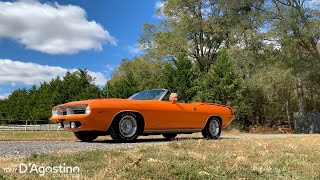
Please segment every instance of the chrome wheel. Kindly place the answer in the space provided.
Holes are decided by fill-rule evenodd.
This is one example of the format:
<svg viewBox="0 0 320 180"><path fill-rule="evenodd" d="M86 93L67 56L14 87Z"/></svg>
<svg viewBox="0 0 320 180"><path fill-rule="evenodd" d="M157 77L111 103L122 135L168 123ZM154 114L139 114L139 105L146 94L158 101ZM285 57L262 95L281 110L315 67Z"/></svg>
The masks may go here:
<svg viewBox="0 0 320 180"><path fill-rule="evenodd" d="M131 116L127 115L123 117L122 117L119 123L119 130L121 135L127 138L129 138L135 135L137 131L137 121Z"/></svg>
<svg viewBox="0 0 320 180"><path fill-rule="evenodd" d="M221 127L222 121L221 121L216 117L210 117L208 120L208 121L206 125L202 131L202 134L205 139L219 139L221 132Z"/></svg>
<svg viewBox="0 0 320 180"><path fill-rule="evenodd" d="M219 134L220 130L220 126L218 121L214 120L210 122L209 125L209 129L210 133L214 136L217 136Z"/></svg>

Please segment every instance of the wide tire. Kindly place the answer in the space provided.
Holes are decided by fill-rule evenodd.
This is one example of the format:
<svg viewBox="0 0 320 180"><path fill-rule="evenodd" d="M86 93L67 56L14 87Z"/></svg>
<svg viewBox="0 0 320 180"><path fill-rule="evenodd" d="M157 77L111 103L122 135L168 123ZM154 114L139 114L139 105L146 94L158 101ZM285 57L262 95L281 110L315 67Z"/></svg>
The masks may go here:
<svg viewBox="0 0 320 180"><path fill-rule="evenodd" d="M166 134L162 134L165 139L169 141L173 140L177 135L178 134L172 133L164 133Z"/></svg>
<svg viewBox="0 0 320 180"><path fill-rule="evenodd" d="M221 132L221 123L218 118L214 117L213 117L209 119L204 129L202 130L202 134L205 139L219 139Z"/></svg>
<svg viewBox="0 0 320 180"><path fill-rule="evenodd" d="M74 132L74 135L80 140L84 142L90 142L94 140L98 137L97 133L93 132Z"/></svg>
<svg viewBox="0 0 320 180"><path fill-rule="evenodd" d="M115 119L113 123L110 131L110 135L115 142L135 142L139 135L139 132L141 132L141 130L139 126L138 118L137 117L134 113L128 112L129 113L124 113L119 116L119 117Z"/></svg>

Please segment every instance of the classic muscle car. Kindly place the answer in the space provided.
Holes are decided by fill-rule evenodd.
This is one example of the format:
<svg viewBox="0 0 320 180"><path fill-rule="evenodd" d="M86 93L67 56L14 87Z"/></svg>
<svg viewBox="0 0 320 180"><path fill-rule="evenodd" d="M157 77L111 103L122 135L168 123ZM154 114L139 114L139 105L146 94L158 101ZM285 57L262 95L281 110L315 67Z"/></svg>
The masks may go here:
<svg viewBox="0 0 320 180"><path fill-rule="evenodd" d="M197 132L202 132L203 137L207 139L217 139L220 137L221 129L227 126L234 118L234 113L231 107L217 104L200 102L190 103L185 103L179 102L176 93L169 94L168 90L164 89L157 89L153 90L148 90L136 93L127 99L97 99L73 102L68 103L56 106L52 110L52 115L51 120L57 123L60 128L73 132L78 139L86 142L95 140L99 136L110 135L115 142L124 142L135 141L139 135L155 135L162 134L168 141L174 138L179 134L189 134Z"/></svg>

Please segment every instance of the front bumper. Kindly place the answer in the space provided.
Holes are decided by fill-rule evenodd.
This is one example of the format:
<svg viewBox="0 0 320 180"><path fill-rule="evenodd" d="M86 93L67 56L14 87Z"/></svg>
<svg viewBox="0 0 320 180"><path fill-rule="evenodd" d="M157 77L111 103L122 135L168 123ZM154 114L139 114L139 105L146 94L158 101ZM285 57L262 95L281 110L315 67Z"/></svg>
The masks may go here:
<svg viewBox="0 0 320 180"><path fill-rule="evenodd" d="M73 132L86 131L106 131L110 124L112 120L111 118L105 117L107 113L99 112L91 112L90 114L86 115L75 115L63 116L51 117L50 120L56 123L63 123L63 126L64 130ZM74 122L76 125L75 129L70 127L71 122ZM70 124L67 126L65 125Z"/></svg>
<svg viewBox="0 0 320 180"><path fill-rule="evenodd" d="M91 117L90 114L88 115L79 115L67 116L63 116L51 117L50 120L58 124L59 127L62 128L67 131L77 132L78 131L90 131L94 130L94 127L91 127L90 122ZM71 128L71 122L73 122L77 124L77 127L73 128Z"/></svg>

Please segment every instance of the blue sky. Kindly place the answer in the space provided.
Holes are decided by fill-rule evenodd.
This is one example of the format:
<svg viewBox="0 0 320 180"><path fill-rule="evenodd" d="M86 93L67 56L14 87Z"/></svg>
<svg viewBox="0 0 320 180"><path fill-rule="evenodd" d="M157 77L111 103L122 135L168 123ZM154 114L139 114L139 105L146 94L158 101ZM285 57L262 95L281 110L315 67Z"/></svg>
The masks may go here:
<svg viewBox="0 0 320 180"><path fill-rule="evenodd" d="M102 86L105 82L110 77L112 69L119 65L123 58L132 58L142 53L136 46L138 40L144 23L156 23L157 19L155 13L156 6L160 3L156 0L125 0L119 1L93 0L64 0L48 1L24 0L22 1L0 1L0 98L5 97L14 90L20 88L28 88L33 84L38 84L42 81L49 80L55 76L64 74L68 70L73 70L79 68L89 70L92 75L97 77L97 84Z"/></svg>
<svg viewBox="0 0 320 180"><path fill-rule="evenodd" d="M102 0L36 0L0 1L0 100L6 97L14 90L20 88L29 88L34 84L38 85L44 81L49 81L57 76L62 76L68 71L74 71L79 68L88 70L90 74L96 78L96 84L102 87L111 76L111 71L118 66L123 58L132 58L141 54L141 50L136 45L144 23L157 23L156 8L161 6L160 0L124 0L120 1ZM307 5L314 8L319 8L320 0L308 0Z"/></svg>

